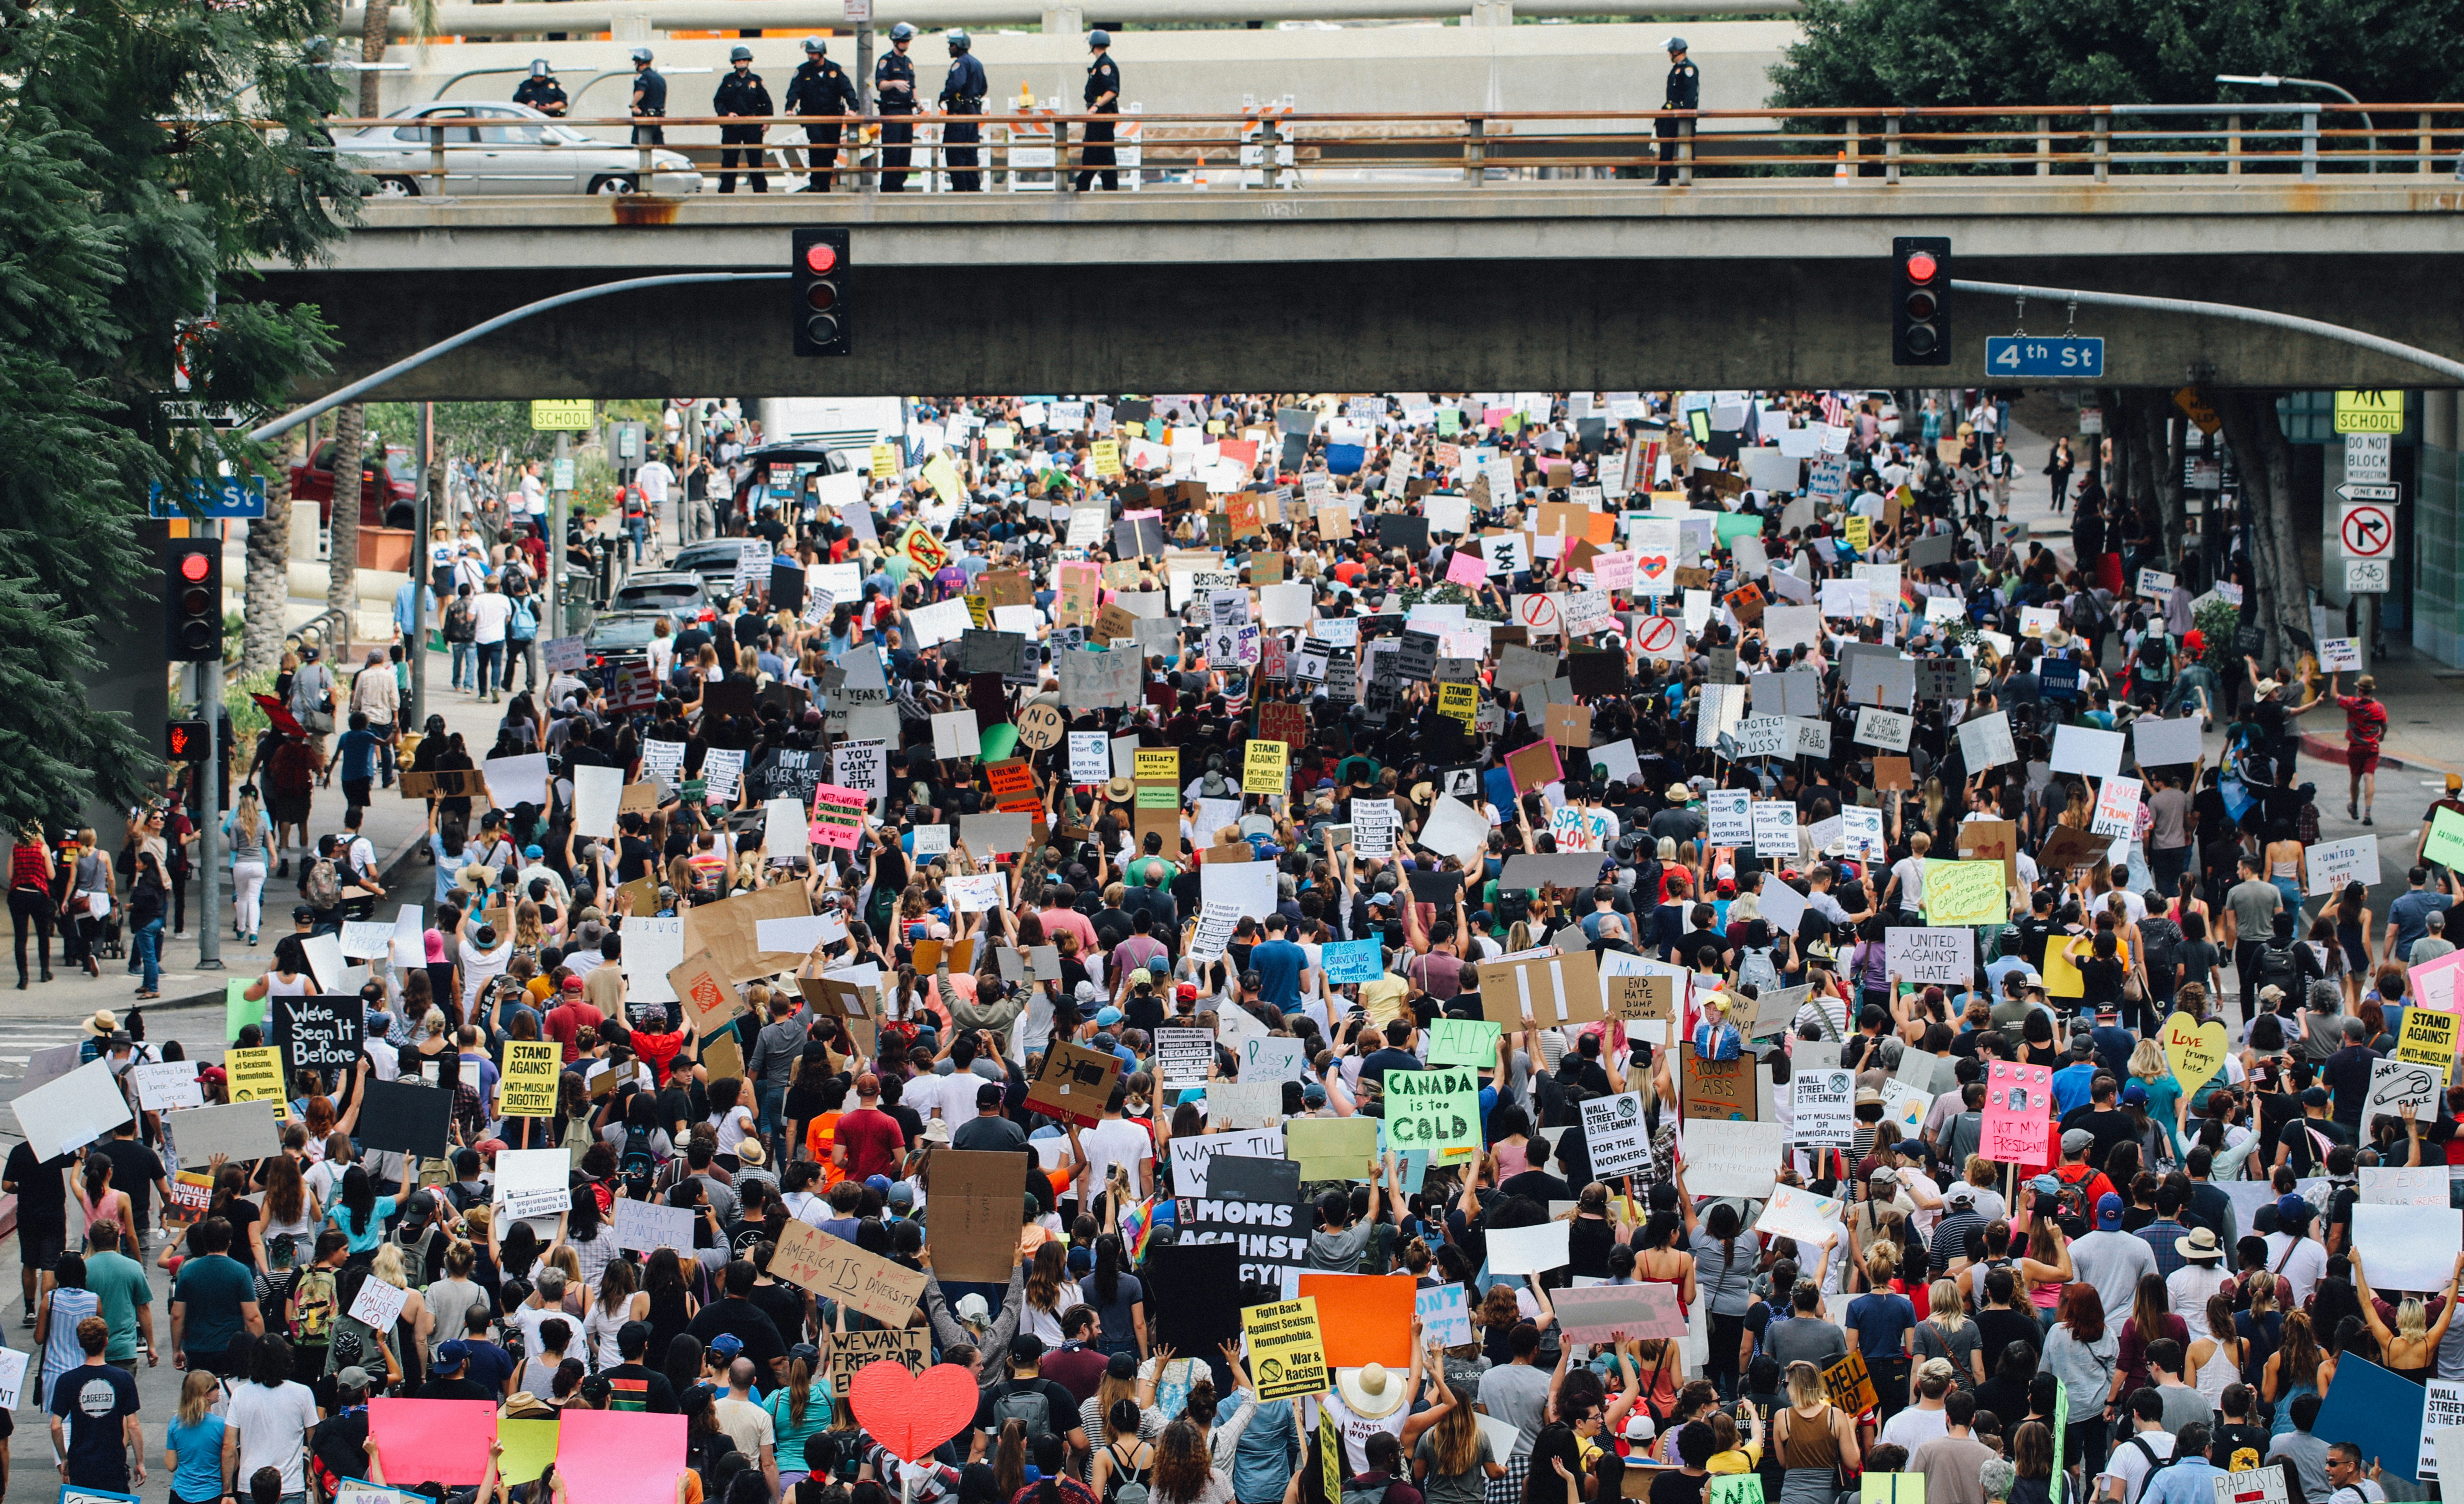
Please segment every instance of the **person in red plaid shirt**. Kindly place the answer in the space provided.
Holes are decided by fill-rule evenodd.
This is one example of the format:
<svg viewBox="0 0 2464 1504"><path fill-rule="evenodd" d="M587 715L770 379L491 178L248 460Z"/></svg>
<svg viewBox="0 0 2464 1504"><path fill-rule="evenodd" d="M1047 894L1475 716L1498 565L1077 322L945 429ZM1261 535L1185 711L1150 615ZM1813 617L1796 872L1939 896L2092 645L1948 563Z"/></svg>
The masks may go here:
<svg viewBox="0 0 2464 1504"><path fill-rule="evenodd" d="M2349 696L2339 693L2339 674L2330 674L2329 693L2347 716L2348 816L2358 815L2365 826L2372 823L2370 811L2374 799L2375 773L2388 722L2386 707L2374 697L2375 680L2365 673L2357 679L2356 693Z"/></svg>

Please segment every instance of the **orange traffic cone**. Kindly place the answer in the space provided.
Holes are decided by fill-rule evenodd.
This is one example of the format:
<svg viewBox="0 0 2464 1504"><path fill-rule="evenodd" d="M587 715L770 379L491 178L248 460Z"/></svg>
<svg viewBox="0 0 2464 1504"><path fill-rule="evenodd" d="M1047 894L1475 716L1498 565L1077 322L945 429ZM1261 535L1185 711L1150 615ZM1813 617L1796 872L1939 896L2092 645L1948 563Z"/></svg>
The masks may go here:
<svg viewBox="0 0 2464 1504"><path fill-rule="evenodd" d="M1847 183L1852 176L1848 165L1844 148L1837 154L1835 169L1835 182Z"/></svg>

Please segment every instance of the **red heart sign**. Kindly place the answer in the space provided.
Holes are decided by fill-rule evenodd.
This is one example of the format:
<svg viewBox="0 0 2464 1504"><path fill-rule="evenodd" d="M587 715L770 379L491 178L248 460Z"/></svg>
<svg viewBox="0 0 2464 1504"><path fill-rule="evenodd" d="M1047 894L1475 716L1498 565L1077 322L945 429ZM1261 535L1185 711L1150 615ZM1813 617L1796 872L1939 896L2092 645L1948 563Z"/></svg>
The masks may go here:
<svg viewBox="0 0 2464 1504"><path fill-rule="evenodd" d="M857 1421L892 1455L911 1462L921 1458L972 1424L980 1398L973 1372L960 1364L936 1364L916 1378L899 1362L884 1359L860 1369L849 1385L848 1400Z"/></svg>
<svg viewBox="0 0 2464 1504"><path fill-rule="evenodd" d="M1669 569L1672 560L1666 556L1638 556L1636 561L1637 568L1644 574L1656 578Z"/></svg>

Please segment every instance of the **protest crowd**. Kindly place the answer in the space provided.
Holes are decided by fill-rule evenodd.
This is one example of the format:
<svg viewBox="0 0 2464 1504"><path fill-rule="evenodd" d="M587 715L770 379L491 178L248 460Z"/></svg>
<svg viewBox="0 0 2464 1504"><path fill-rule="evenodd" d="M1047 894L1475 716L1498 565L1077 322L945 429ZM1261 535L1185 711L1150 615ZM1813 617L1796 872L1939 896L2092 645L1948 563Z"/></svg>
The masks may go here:
<svg viewBox="0 0 2464 1504"><path fill-rule="evenodd" d="M2235 619L2252 569L2238 537L2178 550L2104 490L2090 451L2064 550L2013 523L1995 404L1884 426L1871 403L1826 392L948 402L847 467L750 463L707 522L746 541L734 599L663 629L642 660L562 667L511 698L494 747L404 743L396 795L428 802L431 867L391 918L303 901L267 972L234 995L218 1063L93 1019L89 1043L16 1100L15 1195L30 1355L0 1351L0 1388L44 1416L62 1482L82 1498L716 1504L2371 1504L2430 1497L2464 1450L2464 1327L2456 1326L2456 948L2443 933L2464 836L2455 782L2412 833L2323 842L2299 718L2342 708L2356 808L2387 720L2334 642L2283 641ZM185 1372L176 1416L142 1415L132 1373L165 1359ZM2374 912L2382 858L2409 880Z"/></svg>

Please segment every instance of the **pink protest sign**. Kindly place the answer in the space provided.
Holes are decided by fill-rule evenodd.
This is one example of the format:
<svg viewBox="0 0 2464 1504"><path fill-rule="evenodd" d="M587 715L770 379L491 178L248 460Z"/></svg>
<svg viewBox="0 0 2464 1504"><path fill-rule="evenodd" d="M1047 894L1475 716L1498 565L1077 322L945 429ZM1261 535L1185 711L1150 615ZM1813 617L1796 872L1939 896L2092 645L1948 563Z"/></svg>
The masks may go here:
<svg viewBox="0 0 2464 1504"><path fill-rule="evenodd" d="M1571 1341L1604 1343L1617 1334L1635 1340L1683 1338L1687 1332L1687 1316L1678 1299L1677 1286L1668 1284L1639 1284L1622 1286L1602 1285L1559 1291L1556 1296L1573 1297L1556 1302L1562 1334Z"/></svg>
<svg viewBox="0 0 2464 1504"><path fill-rule="evenodd" d="M2457 986L2459 977L2464 977L2464 950L2459 950L2409 969L2408 975L2409 995L2420 1004L2445 1012L2457 1012Z"/></svg>
<svg viewBox="0 0 2464 1504"><path fill-rule="evenodd" d="M596 1504L673 1504L686 1451L685 1417L680 1415L576 1408L560 1419L557 1465L569 1497Z"/></svg>
<svg viewBox="0 0 2464 1504"><path fill-rule="evenodd" d="M1477 589L1486 579L1485 561L1477 555L1458 549L1451 556L1445 577L1448 581Z"/></svg>
<svg viewBox="0 0 2464 1504"><path fill-rule="evenodd" d="M815 843L852 851L863 829L868 796L859 790L823 783L814 790L814 815L809 837Z"/></svg>
<svg viewBox="0 0 2464 1504"><path fill-rule="evenodd" d="M1985 1158L2024 1167L2047 1167L2052 1163L2048 1145L2053 1100L2050 1067L1997 1061L1990 1067L1983 1116L1980 1152Z"/></svg>
<svg viewBox="0 0 2464 1504"><path fill-rule="evenodd" d="M483 1399L455 1401L375 1398L369 1405L371 1438L400 1476L452 1485L479 1483L486 1473L490 1447L496 1437L495 1406ZM672 1504L672 1473L669 1476L667 1502ZM676 1447L681 1456L682 1433L680 1415Z"/></svg>

